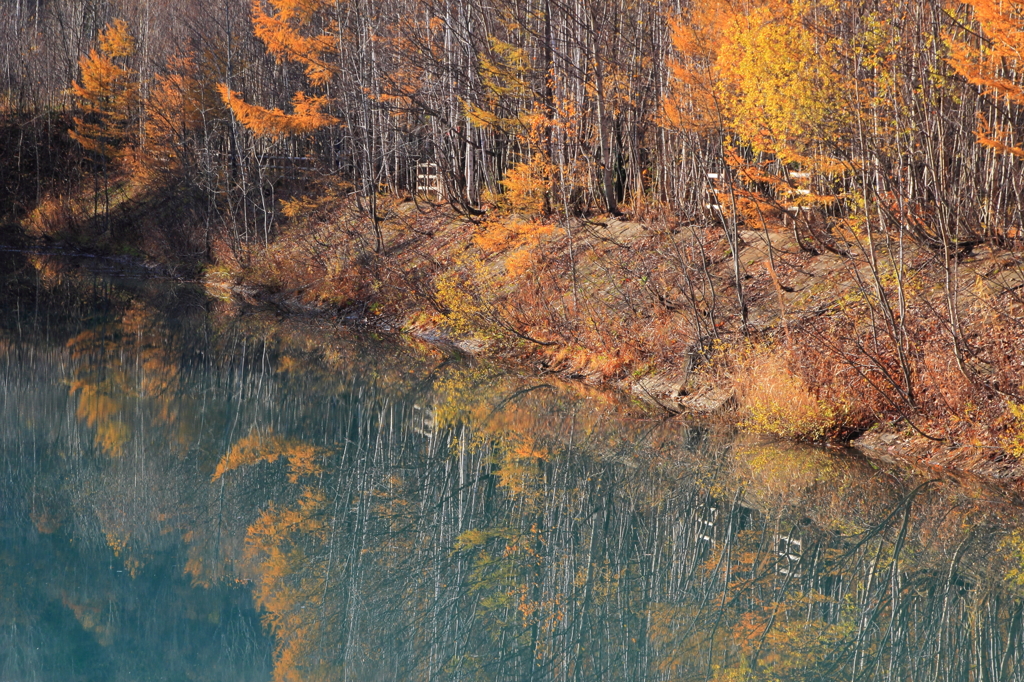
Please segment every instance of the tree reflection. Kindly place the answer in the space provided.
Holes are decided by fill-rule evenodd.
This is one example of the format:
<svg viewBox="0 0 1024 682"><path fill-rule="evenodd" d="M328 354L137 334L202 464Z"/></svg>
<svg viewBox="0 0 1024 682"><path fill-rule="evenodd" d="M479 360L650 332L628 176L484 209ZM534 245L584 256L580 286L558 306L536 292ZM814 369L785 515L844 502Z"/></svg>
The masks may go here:
<svg viewBox="0 0 1024 682"><path fill-rule="evenodd" d="M975 679L984 664L993 680L1017 677L1020 607L993 558L1014 562L1014 550L989 540L997 512L990 502L972 501L969 488L879 475L870 464L855 458L705 437L682 448L678 431L618 423L602 427L591 406L543 391L510 407L515 381L497 381L457 412L442 403L435 408L437 430L424 437L416 405L351 415L369 420L354 430L369 437L333 448L319 473L295 484L296 502L249 529L249 543L267 557L252 576L280 644L276 672L280 679L358 678L527 679L755 679L816 680L843 678ZM997 667L981 646L1003 653ZM494 404L509 408L505 418L495 417Z"/></svg>
<svg viewBox="0 0 1024 682"><path fill-rule="evenodd" d="M116 676L118 656L132 656L156 678L169 669L193 679L360 680L1023 680L1024 526L1017 494L965 479L929 480L928 474L895 470L843 453L757 442L695 426L651 421L604 395L550 381L527 380L437 351L293 322L209 314L200 296L143 290L107 296L100 313L80 315L88 279L45 262L39 267L43 324L5 318L0 328L0 448L6 473L0 480L0 581L0 650L0 679L19 679L91 668L98 677ZM60 653L46 659L32 652L39 647Z"/></svg>

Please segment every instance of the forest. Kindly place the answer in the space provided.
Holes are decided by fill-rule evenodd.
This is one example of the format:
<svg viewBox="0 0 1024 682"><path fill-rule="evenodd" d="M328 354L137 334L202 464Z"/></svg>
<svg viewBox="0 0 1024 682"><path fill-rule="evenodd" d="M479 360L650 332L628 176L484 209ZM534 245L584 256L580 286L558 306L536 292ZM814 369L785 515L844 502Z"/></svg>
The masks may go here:
<svg viewBox="0 0 1024 682"><path fill-rule="evenodd" d="M730 411L748 428L796 440L843 441L880 430L896 433L901 452L972 469L1024 454L1024 297L1020 247L1024 217L1024 3L1016 0L656 0L253 0L33 0L7 0L0 16L0 239L9 244L43 243L143 260L205 282L212 291L459 340L465 348L527 360L539 370L597 383L617 383L670 411Z"/></svg>

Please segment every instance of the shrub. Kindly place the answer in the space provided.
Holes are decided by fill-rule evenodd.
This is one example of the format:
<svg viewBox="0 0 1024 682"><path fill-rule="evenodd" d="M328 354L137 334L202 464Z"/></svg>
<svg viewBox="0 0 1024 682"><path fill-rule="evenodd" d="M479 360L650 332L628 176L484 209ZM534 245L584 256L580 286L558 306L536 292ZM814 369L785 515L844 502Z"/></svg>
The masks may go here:
<svg viewBox="0 0 1024 682"><path fill-rule="evenodd" d="M870 416L848 399L832 397L825 399L794 369L790 352L775 347L761 344L753 344L733 354L732 372L738 403L744 416L743 424L746 428L790 440L815 442L830 441L843 441L862 431L869 422Z"/></svg>
<svg viewBox="0 0 1024 682"><path fill-rule="evenodd" d="M56 196L48 195L43 197L35 208L30 212L25 221L26 232L32 236L38 237L43 236L53 238L58 238L78 230L80 221L70 198L66 196Z"/></svg>
<svg viewBox="0 0 1024 682"><path fill-rule="evenodd" d="M1024 457L1024 405L1009 401L1007 407L1011 421L1008 431L1002 440L1001 444L1009 454L1018 459Z"/></svg>
<svg viewBox="0 0 1024 682"><path fill-rule="evenodd" d="M518 163L506 173L505 178L500 181L504 189L503 199L513 211L531 214L547 213L550 209L550 195L552 190L555 167L541 154L534 154L529 163Z"/></svg>
<svg viewBox="0 0 1024 682"><path fill-rule="evenodd" d="M481 341L500 338L502 333L490 320L487 304L482 300L472 281L467 277L458 273L448 273L436 279L436 289L435 298L445 310L444 317L445 321L454 333L460 336Z"/></svg>

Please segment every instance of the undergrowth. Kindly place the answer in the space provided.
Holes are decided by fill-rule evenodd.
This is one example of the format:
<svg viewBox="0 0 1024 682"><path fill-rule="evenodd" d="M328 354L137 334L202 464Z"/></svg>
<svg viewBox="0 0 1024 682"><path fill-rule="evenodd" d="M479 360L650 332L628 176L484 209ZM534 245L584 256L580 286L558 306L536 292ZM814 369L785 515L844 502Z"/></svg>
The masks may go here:
<svg viewBox="0 0 1024 682"><path fill-rule="evenodd" d="M174 225L174 218L187 214L189 198L121 181L69 191L50 191L17 219L27 234L166 261L182 254L207 262L208 279L246 284L331 311L351 311L419 331L440 327L453 336L483 342L490 350L527 361L541 370L594 383L669 380L683 382L682 395L702 382L735 389L738 418L746 429L793 441L847 441L876 423L899 424L940 443L973 445L1024 458L1024 398L1013 389L1024 381L1019 349L1024 338L1024 304L1014 288L1024 277L1014 255L996 251L1002 280L986 279L964 265L958 292L961 358L950 352L949 324L941 296L948 281L930 253L910 251L902 284L883 266L874 281L862 259L808 253L793 242L768 257L744 253L744 296L752 322L744 325L736 298L728 243L716 225L682 220L649 207L645 224L602 217L564 219L545 214L543 174L523 169L519 185L506 187L507 198L480 217L467 217L417 196L381 195L370 212L345 185L326 179L281 197L279 221L267 235L241 242L222 226L206 224L198 213L185 217L190 229ZM903 319L881 314L903 296ZM745 250L766 240L747 231ZM373 222L381 229L381 245L373 237ZM110 205L110 215L96 214L99 205Z"/></svg>
<svg viewBox="0 0 1024 682"><path fill-rule="evenodd" d="M848 440L851 435L861 432L870 421L871 416L850 397L832 395L827 398L821 397L819 391L794 369L794 357L792 352L780 346L754 343L741 345L727 351L731 373L742 417L743 427L789 440L815 442Z"/></svg>

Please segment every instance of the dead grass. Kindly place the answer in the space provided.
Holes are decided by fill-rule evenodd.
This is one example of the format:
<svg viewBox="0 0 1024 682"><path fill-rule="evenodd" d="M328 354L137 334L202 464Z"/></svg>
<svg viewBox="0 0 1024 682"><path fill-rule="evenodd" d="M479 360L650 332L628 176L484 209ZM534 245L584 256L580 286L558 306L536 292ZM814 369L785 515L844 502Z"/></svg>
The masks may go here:
<svg viewBox="0 0 1024 682"><path fill-rule="evenodd" d="M761 344L745 344L728 350L729 367L744 425L748 429L789 440L814 442L829 441L844 441L863 430L871 421L871 416L850 397L831 395L826 399L794 368L795 358L791 352L777 346Z"/></svg>
<svg viewBox="0 0 1024 682"><path fill-rule="evenodd" d="M59 239L78 230L81 222L80 211L79 207L74 206L70 197L66 195L54 195L50 194L43 197L32 211L24 218L23 225L26 233L32 237L44 237L54 239Z"/></svg>

